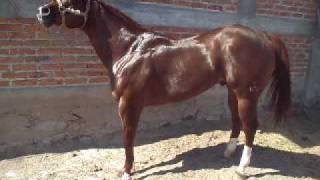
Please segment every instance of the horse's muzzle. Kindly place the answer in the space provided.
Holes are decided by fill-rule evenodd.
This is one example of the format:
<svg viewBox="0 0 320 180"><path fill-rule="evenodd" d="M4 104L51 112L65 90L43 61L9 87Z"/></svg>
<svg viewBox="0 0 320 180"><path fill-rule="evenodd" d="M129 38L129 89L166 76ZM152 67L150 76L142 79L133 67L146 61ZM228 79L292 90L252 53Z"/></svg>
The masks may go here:
<svg viewBox="0 0 320 180"><path fill-rule="evenodd" d="M50 5L45 5L38 8L38 13L36 14L38 21L42 24L48 24L50 23L45 21L49 20L49 17L51 12L49 6Z"/></svg>

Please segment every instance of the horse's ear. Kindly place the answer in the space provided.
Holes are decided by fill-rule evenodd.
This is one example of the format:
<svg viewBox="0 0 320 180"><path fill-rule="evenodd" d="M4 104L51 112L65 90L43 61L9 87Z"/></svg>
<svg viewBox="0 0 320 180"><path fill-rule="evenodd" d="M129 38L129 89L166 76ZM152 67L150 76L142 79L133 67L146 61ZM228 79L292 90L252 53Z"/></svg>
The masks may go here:
<svg viewBox="0 0 320 180"><path fill-rule="evenodd" d="M86 0L71 0L74 5L80 6L85 5L85 3L88 1Z"/></svg>
<svg viewBox="0 0 320 180"><path fill-rule="evenodd" d="M85 3L89 0L77 0L78 3L83 4L87 4Z"/></svg>

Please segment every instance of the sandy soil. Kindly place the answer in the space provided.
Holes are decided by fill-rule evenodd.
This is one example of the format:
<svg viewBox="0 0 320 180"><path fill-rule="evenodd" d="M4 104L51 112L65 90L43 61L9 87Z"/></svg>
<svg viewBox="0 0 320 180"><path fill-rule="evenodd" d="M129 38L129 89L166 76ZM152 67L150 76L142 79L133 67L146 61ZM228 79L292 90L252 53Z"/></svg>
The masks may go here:
<svg viewBox="0 0 320 180"><path fill-rule="evenodd" d="M228 139L230 123L223 121L187 120L179 124L172 125L168 124L163 127L139 132L135 150L136 159L134 179L166 179L170 180L187 179L223 179L241 179L234 172L240 158L242 146L239 146L237 151L233 158L227 159L223 157L223 151L225 147L225 143ZM5 158L0 161L0 179L61 179L66 180L83 179L118 179L117 170L121 168L124 158L124 153L119 132L97 140L83 139L81 141L71 140L61 141L48 147L36 147L31 154L17 155L10 158ZM309 121L302 116L296 116L280 127L275 128L265 122L256 135L255 144L251 166L248 170L251 179L284 179L320 179L320 122ZM243 142L243 134L241 134L241 142Z"/></svg>

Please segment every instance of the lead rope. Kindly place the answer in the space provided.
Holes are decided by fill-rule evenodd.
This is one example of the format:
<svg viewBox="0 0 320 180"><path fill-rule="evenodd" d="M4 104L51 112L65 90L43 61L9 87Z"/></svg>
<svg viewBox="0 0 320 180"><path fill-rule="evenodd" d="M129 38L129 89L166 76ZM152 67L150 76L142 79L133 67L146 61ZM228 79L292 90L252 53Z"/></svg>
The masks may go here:
<svg viewBox="0 0 320 180"><path fill-rule="evenodd" d="M86 26L88 18L88 15L91 8L91 0L88 0L86 4L86 8L85 12L81 12L80 10L76 10L72 8L65 8L62 3L61 0L57 0L58 5L62 20L61 25L64 27L68 27L66 26L65 13L67 12L77 15L82 16L84 18L84 22L82 26L79 28L82 29Z"/></svg>

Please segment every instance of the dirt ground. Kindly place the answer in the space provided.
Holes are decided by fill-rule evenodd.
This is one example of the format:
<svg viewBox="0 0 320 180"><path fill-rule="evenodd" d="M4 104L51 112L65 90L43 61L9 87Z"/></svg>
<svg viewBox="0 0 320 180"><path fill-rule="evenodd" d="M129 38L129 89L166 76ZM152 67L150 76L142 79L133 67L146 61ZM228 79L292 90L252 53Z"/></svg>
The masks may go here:
<svg viewBox="0 0 320 180"><path fill-rule="evenodd" d="M242 149L243 135L241 133L241 144L233 158L227 159L223 157L224 148L229 136L230 123L225 121L186 120L181 123L172 125L168 124L160 128L148 130L142 130L138 132L135 151L135 170L134 179L163 179L167 180L190 179L221 179L242 179L236 175L234 171L239 161ZM99 139L82 138L80 142L74 139L57 142L49 147L35 147L31 152L10 157L4 158L0 161L0 179L42 179L61 179L65 180L84 179L110 180L119 179L117 173L124 161L124 151L121 144L120 133L115 133ZM301 115L290 117L289 121L276 128L269 123L263 123L256 136L251 166L248 170L251 179L266 179L270 180L281 179L320 179L320 122L309 120Z"/></svg>

